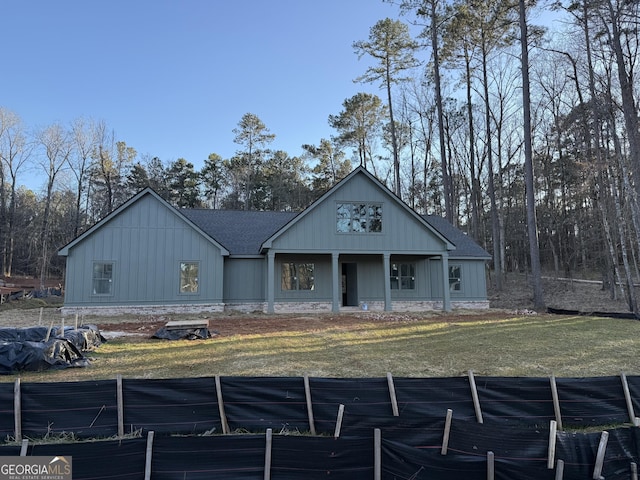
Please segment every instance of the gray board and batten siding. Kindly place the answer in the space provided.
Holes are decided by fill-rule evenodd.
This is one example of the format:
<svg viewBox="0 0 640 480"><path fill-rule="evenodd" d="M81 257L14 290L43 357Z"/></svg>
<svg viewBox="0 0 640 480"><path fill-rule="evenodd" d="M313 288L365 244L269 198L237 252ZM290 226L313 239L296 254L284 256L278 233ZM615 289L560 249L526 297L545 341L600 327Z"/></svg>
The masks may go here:
<svg viewBox="0 0 640 480"><path fill-rule="evenodd" d="M191 303L223 304L223 288L222 277L218 274L224 269L224 256L229 253L213 240L202 233L175 209L149 190L145 190L110 215L83 236L81 241L67 245L59 254L67 256L67 267L65 281L65 305L81 307L86 306L164 305ZM206 296L180 293L178 272L181 262L198 262L200 269L200 291L208 292ZM112 291L108 295L92 292L92 278L93 266L97 263L109 263L113 265Z"/></svg>
<svg viewBox="0 0 640 480"><path fill-rule="evenodd" d="M440 217L419 216L363 168L357 168L303 212L232 211L201 209L175 209L150 189L145 189L59 251L67 258L64 309L69 312L83 310L119 313L131 308L151 307L160 311L232 310L287 311L338 311L346 305L361 307L367 304L371 309L402 310L460 307L475 308L488 306L486 294L486 262L491 256L470 238ZM340 205L362 204L375 205L381 215L381 226L374 232L340 232L336 225ZM312 265L313 288L294 290L281 287L285 267L295 264ZM91 291L95 262L111 262L113 287L109 295L97 295ZM181 262L197 263L197 293L180 293L179 273ZM412 277L410 289L390 288L390 266L410 265ZM458 288L450 289L446 265L454 266L462 279Z"/></svg>

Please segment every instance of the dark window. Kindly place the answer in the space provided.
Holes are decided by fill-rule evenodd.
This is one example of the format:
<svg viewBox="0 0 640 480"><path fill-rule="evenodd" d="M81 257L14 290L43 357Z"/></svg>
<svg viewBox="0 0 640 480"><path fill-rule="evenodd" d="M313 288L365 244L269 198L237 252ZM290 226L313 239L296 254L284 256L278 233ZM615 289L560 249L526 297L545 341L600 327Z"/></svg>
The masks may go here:
<svg viewBox="0 0 640 480"><path fill-rule="evenodd" d="M390 277L391 289L408 290L415 290L415 270L416 268L414 263L391 263L390 268Z"/></svg>
<svg viewBox="0 0 640 480"><path fill-rule="evenodd" d="M449 266L449 286L451 292L457 292L461 291L461 266L457 265Z"/></svg>
<svg viewBox="0 0 640 480"><path fill-rule="evenodd" d="M281 290L314 290L314 263L282 263L281 284Z"/></svg>
<svg viewBox="0 0 640 480"><path fill-rule="evenodd" d="M337 203L337 231L341 233L378 233L382 232L382 205L378 204L356 203Z"/></svg>

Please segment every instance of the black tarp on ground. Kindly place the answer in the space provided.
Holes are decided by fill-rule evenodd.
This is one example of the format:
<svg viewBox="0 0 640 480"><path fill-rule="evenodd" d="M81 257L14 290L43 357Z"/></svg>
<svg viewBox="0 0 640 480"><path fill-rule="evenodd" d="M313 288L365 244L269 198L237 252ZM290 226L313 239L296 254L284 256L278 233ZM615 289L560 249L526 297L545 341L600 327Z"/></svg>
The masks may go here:
<svg viewBox="0 0 640 480"><path fill-rule="evenodd" d="M38 371L74 367L83 367L89 364L88 360L83 356L82 352L92 350L102 344L105 340L95 326L86 325L77 329L70 327L65 327L64 332L59 328L38 327L20 328L0 328L0 374L11 374L22 371Z"/></svg>
<svg viewBox="0 0 640 480"><path fill-rule="evenodd" d="M399 410L401 416L421 416L431 418L446 418L447 409L452 409L454 418L462 420L476 420L469 380L468 377L452 377L450 378L394 378L394 383Z"/></svg>
<svg viewBox="0 0 640 480"><path fill-rule="evenodd" d="M271 478L280 480L296 480L303 479L307 480L322 479L343 480L366 479L374 478L374 445L372 439L352 438L342 438L283 436L274 436L271 459Z"/></svg>
<svg viewBox="0 0 640 480"><path fill-rule="evenodd" d="M630 421L620 377L591 377L589 378L557 378L556 381L561 413L564 427L573 426L606 425L624 423Z"/></svg>
<svg viewBox="0 0 640 480"><path fill-rule="evenodd" d="M81 351L87 351L92 350L106 341L100 333L98 328L93 325L84 325L77 328L69 326L65 327L63 332L61 328L57 327L50 328L45 326L37 326L25 328L0 328L0 340L8 342L43 342L48 339L59 338L63 338L68 340L72 343Z"/></svg>
<svg viewBox="0 0 640 480"><path fill-rule="evenodd" d="M79 350L84 352L93 350L107 341L101 334L97 326L91 325L84 325L78 328L70 327L65 327L63 334L58 333L57 336L67 339L75 345Z"/></svg>
<svg viewBox="0 0 640 480"><path fill-rule="evenodd" d="M0 342L0 374L13 374L22 371L41 371L51 369L59 369L73 367L84 367L90 363L71 342L65 339L54 338L46 342L33 342L29 341L17 342Z"/></svg>
<svg viewBox="0 0 640 480"><path fill-rule="evenodd" d="M124 418L125 432L135 431L141 429L145 432L153 430L157 434L201 434L207 432L222 433L214 378L205 377L201 378L169 379L123 379Z"/></svg>
<svg viewBox="0 0 640 480"><path fill-rule="evenodd" d="M204 340L212 337L212 335L208 328L203 327L201 328L187 328L179 329L162 327L153 334L151 338L170 340L179 340L183 339L190 340Z"/></svg>
<svg viewBox="0 0 640 480"><path fill-rule="evenodd" d="M45 341L48 333L51 338L57 336L59 329L54 327L50 332L47 326L35 326L37 327L21 328L16 328L4 327L0 328L0 340L10 342L22 342L26 341L37 342Z"/></svg>
<svg viewBox="0 0 640 480"><path fill-rule="evenodd" d="M78 437L84 438L112 436L118 434L117 423L117 401L116 382L112 380L95 381L54 383L21 383L22 431L24 436L34 438L40 438L48 434L53 435L64 433L72 433Z"/></svg>
<svg viewBox="0 0 640 480"><path fill-rule="evenodd" d="M538 427L549 428L549 421L555 419L550 380L549 378L501 377L475 377L476 385L484 422L511 425L526 425L533 428Z"/></svg>
<svg viewBox="0 0 640 480"><path fill-rule="evenodd" d="M154 439L151 472L151 480L175 480L179 479L200 480L264 480L265 446L265 436L247 435L245 436L212 436L190 437L161 437Z"/></svg>
<svg viewBox="0 0 640 480"><path fill-rule="evenodd" d="M306 432L310 431L304 386L304 381L302 377L222 377L220 380L226 416L230 430L243 429L253 432L262 432L271 427L275 434L283 431ZM319 430L316 421L316 429L318 433L325 430ZM316 415L314 397L314 415Z"/></svg>
<svg viewBox="0 0 640 480"><path fill-rule="evenodd" d="M139 480L144 478L145 467L146 439L130 439L123 441L110 441L90 442L71 444L46 444L29 446L28 456L72 456L73 480Z"/></svg>

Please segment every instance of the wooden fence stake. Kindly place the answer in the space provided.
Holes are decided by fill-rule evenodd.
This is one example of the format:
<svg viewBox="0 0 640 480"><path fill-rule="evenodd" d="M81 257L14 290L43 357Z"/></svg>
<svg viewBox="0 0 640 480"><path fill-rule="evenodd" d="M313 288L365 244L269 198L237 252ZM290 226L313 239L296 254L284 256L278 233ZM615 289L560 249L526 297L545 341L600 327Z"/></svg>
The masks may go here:
<svg viewBox="0 0 640 480"><path fill-rule="evenodd" d="M637 464L635 462L631 462L630 466L631 474L631 480L638 480Z"/></svg>
<svg viewBox="0 0 640 480"><path fill-rule="evenodd" d="M477 390L474 375L472 370L469 370L468 374L471 390L474 405L477 421L478 423L483 424L483 418L481 409Z"/></svg>
<svg viewBox="0 0 640 480"><path fill-rule="evenodd" d="M19 456L25 456L27 455L28 447L28 443L29 443L28 439L23 439L22 441L21 448Z"/></svg>
<svg viewBox="0 0 640 480"><path fill-rule="evenodd" d="M44 341L47 342L48 342L52 331L53 327L54 320L52 319Z"/></svg>
<svg viewBox="0 0 640 480"><path fill-rule="evenodd" d="M550 379L550 383L552 395L554 411L556 419L557 424L557 428L562 431L563 428L562 423L562 418L561 413L558 393L557 388L556 379L554 375L551 375Z"/></svg>
<svg viewBox="0 0 640 480"><path fill-rule="evenodd" d="M264 476L264 480L270 480L271 476L270 473L271 469L272 453L272 439L273 433L271 427L266 430L265 440L266 444L265 445L265 455Z"/></svg>
<svg viewBox="0 0 640 480"><path fill-rule="evenodd" d="M593 474L592 478L595 480L601 480L602 476L601 476L608 438L608 432L603 430L600 440L596 456L595 465Z"/></svg>
<svg viewBox="0 0 640 480"><path fill-rule="evenodd" d="M151 474L153 447L154 432L149 430L147 440L145 460L145 471L144 480L151 480Z"/></svg>
<svg viewBox="0 0 640 480"><path fill-rule="evenodd" d="M391 373L389 371L387 374L387 380L390 396L393 416L398 417L399 415L399 411L396 394L393 378Z"/></svg>
<svg viewBox="0 0 640 480"><path fill-rule="evenodd" d="M381 471L381 454L382 456L381 447L381 430L377 427L374 431L374 480L381 480L382 476Z"/></svg>
<svg viewBox="0 0 640 480"><path fill-rule="evenodd" d="M310 432L312 435L316 435L315 423L314 419L313 408L309 378L306 373L304 376L304 385L306 401L308 416Z"/></svg>
<svg viewBox="0 0 640 480"><path fill-rule="evenodd" d="M495 469L494 454L492 451L488 451L487 454L487 480L494 480L495 474Z"/></svg>
<svg viewBox="0 0 640 480"><path fill-rule="evenodd" d="M562 460L558 460L557 463L555 480L563 480L564 465L564 461Z"/></svg>
<svg viewBox="0 0 640 480"><path fill-rule="evenodd" d="M441 455L445 455L447 454L449 438L450 436L450 431L452 419L452 409L447 409L443 438L443 442L441 450Z"/></svg>
<svg viewBox="0 0 640 480"><path fill-rule="evenodd" d="M123 389L123 380L121 374L117 374L116 378L117 402L117 409L118 437L123 439L124 435L124 412Z"/></svg>
<svg viewBox="0 0 640 480"><path fill-rule="evenodd" d="M40 307L39 315L39 319L38 324L40 326L42 322L43 314L43 307Z"/></svg>
<svg viewBox="0 0 640 480"><path fill-rule="evenodd" d="M79 316L77 312L75 315L75 330L78 330L78 320Z"/></svg>
<svg viewBox="0 0 640 480"><path fill-rule="evenodd" d="M21 419L21 382L19 377L15 380L14 387L14 418L15 442L22 442Z"/></svg>
<svg viewBox="0 0 640 480"><path fill-rule="evenodd" d="M548 449L548 461L547 465L548 469L553 469L555 462L556 441L557 427L557 422L551 419L550 424L549 440Z"/></svg>
<svg viewBox="0 0 640 480"><path fill-rule="evenodd" d="M341 404L340 403L338 411L336 424L334 434L334 438L338 438L340 435L341 427L343 419L345 405Z"/></svg>
<svg viewBox="0 0 640 480"><path fill-rule="evenodd" d="M221 383L219 375L215 375L215 382L217 398L219 412L223 433L224 434L229 434L229 428L224 407L224 403L222 394Z"/></svg>
<svg viewBox="0 0 640 480"><path fill-rule="evenodd" d="M629 414L630 422L635 425L635 418L636 418L632 401L628 384L627 378L625 373L621 373L621 380L625 397L627 408Z"/></svg>

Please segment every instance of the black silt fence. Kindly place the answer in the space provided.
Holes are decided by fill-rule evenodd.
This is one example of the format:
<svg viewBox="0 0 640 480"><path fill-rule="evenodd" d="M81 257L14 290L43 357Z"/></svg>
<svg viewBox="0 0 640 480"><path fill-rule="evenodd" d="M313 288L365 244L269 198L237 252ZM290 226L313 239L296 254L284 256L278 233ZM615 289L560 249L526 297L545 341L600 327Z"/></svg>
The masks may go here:
<svg viewBox="0 0 640 480"><path fill-rule="evenodd" d="M152 430L158 434L200 434L205 432L214 433L223 433L220 418L214 378L203 377L202 378L168 379L155 379L151 380L129 379L122 382L123 400L123 413L124 432L129 433L140 430L144 433Z"/></svg>
<svg viewBox="0 0 640 480"><path fill-rule="evenodd" d="M462 420L476 420L468 377L451 377L449 378L394 378L394 384L399 406L400 416L436 418L444 418L448 409L453 411L454 418Z"/></svg>
<svg viewBox="0 0 640 480"><path fill-rule="evenodd" d="M256 433L271 429L277 433L305 433L333 435L342 423L343 435L362 435L367 428L376 426L372 421L387 425L398 424L397 417L407 424L443 422L450 409L454 421L549 429L551 420L558 420L558 428L638 423L635 412L639 407L640 377L544 378L475 377L470 376L446 378L374 378L350 379L278 377L211 377L151 380L119 378L115 380L59 383L0 383L0 431L4 440L41 437L52 434L71 433L80 438L120 436L137 431L154 431L157 435L230 433L240 430Z"/></svg>
<svg viewBox="0 0 640 480"><path fill-rule="evenodd" d="M556 447L553 467L549 469L548 433L507 426L491 426L455 420L452 426L448 450L443 453L442 444L426 445L419 441L415 446L387 438L383 430L376 429L374 435L336 438L324 436L273 435L270 429L263 435L154 436L151 432L144 438L64 444L31 445L23 451L26 456L67 456L73 459L74 479L210 479L318 479L322 478L347 479L415 480L500 479L518 480L549 479L578 480L602 477L607 480L632 479L633 464L637 466L639 427L614 429L608 432L608 442L600 455L603 433L558 433L554 440ZM0 457L18 455L17 446L0 446Z"/></svg>
<svg viewBox="0 0 640 480"><path fill-rule="evenodd" d="M117 403L115 381L106 381L55 383L22 383L20 392L21 400L21 431L23 436L34 438L65 433L71 433L81 438L114 436L118 432Z"/></svg>
<svg viewBox="0 0 640 480"><path fill-rule="evenodd" d="M223 402L229 429L233 431L242 429L254 432L263 432L270 428L275 432L309 432L310 428L304 383L303 378L285 377L222 377L220 380ZM335 423L335 411L333 419Z"/></svg>

